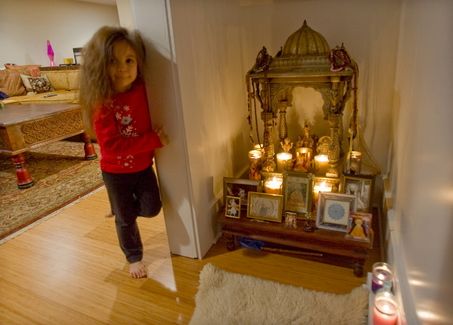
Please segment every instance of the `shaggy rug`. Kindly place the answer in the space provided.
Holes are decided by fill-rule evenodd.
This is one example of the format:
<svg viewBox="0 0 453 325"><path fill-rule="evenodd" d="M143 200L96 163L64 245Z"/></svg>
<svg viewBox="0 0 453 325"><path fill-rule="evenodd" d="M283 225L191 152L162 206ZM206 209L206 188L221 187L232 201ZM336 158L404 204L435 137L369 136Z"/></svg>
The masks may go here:
<svg viewBox="0 0 453 325"><path fill-rule="evenodd" d="M27 167L35 183L31 188L21 190L17 189L15 170L9 156L0 155L0 239L5 237L28 225L101 186L103 183L99 167L99 158L89 161L84 159L83 142L58 141L40 147L30 152L25 152ZM95 144L96 153L99 157L99 147Z"/></svg>
<svg viewBox="0 0 453 325"><path fill-rule="evenodd" d="M266 280L259 279L251 276L226 272L210 264L206 264L200 274L200 285L195 299L196 307L189 325L210 324L235 324L239 325L246 324L250 325L275 324L281 325L288 324L321 324L350 325L367 323L368 292L366 288L360 287L353 289L350 293L341 295L329 293L319 292Z"/></svg>

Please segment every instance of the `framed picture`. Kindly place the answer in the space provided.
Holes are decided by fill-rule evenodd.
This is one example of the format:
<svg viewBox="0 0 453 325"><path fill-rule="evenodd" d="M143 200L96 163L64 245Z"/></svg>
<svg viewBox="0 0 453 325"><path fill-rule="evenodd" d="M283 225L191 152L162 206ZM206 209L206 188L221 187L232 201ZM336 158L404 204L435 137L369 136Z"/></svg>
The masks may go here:
<svg viewBox="0 0 453 325"><path fill-rule="evenodd" d="M82 64L83 60L83 52L82 54L83 48L81 47L77 47L79 48L73 48L73 52L75 64Z"/></svg>
<svg viewBox="0 0 453 325"><path fill-rule="evenodd" d="M292 228L297 228L297 213L288 211L286 212L285 213L285 227Z"/></svg>
<svg viewBox="0 0 453 325"><path fill-rule="evenodd" d="M250 218L263 220L277 222L282 222L283 204L283 197L282 195L262 193L256 192L248 192L248 204L247 217Z"/></svg>
<svg viewBox="0 0 453 325"><path fill-rule="evenodd" d="M373 239L372 220L372 214L363 212L354 212L350 214L348 225L347 234L344 236L349 239L363 241L367 242L372 243Z"/></svg>
<svg viewBox="0 0 453 325"><path fill-rule="evenodd" d="M356 205L357 211L369 212L371 208L372 194L373 190L374 176L343 176L343 185L342 190L345 194L354 195L356 198Z"/></svg>
<svg viewBox="0 0 453 325"><path fill-rule="evenodd" d="M296 212L299 217L304 216L311 211L312 187L312 174L308 173L298 172L294 172L290 171L285 173L284 174L283 190L284 192L284 210L287 211Z"/></svg>
<svg viewBox="0 0 453 325"><path fill-rule="evenodd" d="M248 192L253 191L251 192L256 192L260 191L259 184L261 183L257 180L242 179L236 178L224 177L224 193L223 191L224 198L224 204L226 205L227 201L226 200L226 196L240 197L240 205L242 209L247 209L247 198Z"/></svg>
<svg viewBox="0 0 453 325"><path fill-rule="evenodd" d="M241 206L241 198L239 197L230 196L226 196L225 212L225 216L227 217L239 219L240 218Z"/></svg>
<svg viewBox="0 0 453 325"><path fill-rule="evenodd" d="M338 231L347 232L350 213L355 212L355 196L346 194L323 192L319 192L319 202L317 210L317 214L316 227L324 229Z"/></svg>

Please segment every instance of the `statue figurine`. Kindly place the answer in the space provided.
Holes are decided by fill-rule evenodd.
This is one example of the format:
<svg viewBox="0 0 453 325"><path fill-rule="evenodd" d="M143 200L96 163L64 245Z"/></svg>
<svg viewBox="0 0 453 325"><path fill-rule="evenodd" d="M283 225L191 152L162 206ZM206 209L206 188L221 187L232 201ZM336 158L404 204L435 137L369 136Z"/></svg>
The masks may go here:
<svg viewBox="0 0 453 325"><path fill-rule="evenodd" d="M249 179L254 180L261 180L260 165L258 162L252 162L250 165L249 175Z"/></svg>
<svg viewBox="0 0 453 325"><path fill-rule="evenodd" d="M293 143L291 142L290 138L287 137L283 139L284 140L280 142L282 148L284 152L290 152L293 147Z"/></svg>
<svg viewBox="0 0 453 325"><path fill-rule="evenodd" d="M303 136L301 140L300 141L301 147L305 147L309 148L314 149L314 141L310 133L311 129L308 123L306 122L303 129Z"/></svg>

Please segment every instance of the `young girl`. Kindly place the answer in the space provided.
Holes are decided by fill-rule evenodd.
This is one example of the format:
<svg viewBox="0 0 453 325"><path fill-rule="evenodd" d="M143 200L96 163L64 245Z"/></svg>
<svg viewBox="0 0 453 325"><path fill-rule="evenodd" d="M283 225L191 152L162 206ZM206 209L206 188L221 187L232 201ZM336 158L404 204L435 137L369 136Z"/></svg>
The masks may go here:
<svg viewBox="0 0 453 325"><path fill-rule="evenodd" d="M131 32L124 28L107 26L99 29L84 48L84 61L81 67L80 92L80 99L86 131L93 135L93 129L100 147L101 157L100 164L112 211L114 215L119 244L129 263L130 275L134 278L146 277L146 268L142 261L143 248L136 220L138 216L151 217L157 215L161 208L160 195L156 177L152 167L155 149L163 146L164 136L160 130L152 130L145 85L143 79L145 48L138 32Z"/></svg>

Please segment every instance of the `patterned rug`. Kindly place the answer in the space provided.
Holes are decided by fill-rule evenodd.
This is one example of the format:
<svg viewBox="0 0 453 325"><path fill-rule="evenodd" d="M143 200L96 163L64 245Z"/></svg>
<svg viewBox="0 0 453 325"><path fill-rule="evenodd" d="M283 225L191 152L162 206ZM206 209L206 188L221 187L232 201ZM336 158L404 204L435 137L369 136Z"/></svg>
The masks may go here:
<svg viewBox="0 0 453 325"><path fill-rule="evenodd" d="M98 159L89 161L84 159L83 143L78 142L60 141L45 145L25 154L28 169L35 183L31 188L21 190L17 189L15 170L9 156L0 154L0 239L1 239L40 219L99 187L103 184ZM95 144L96 153L99 157L99 147Z"/></svg>

